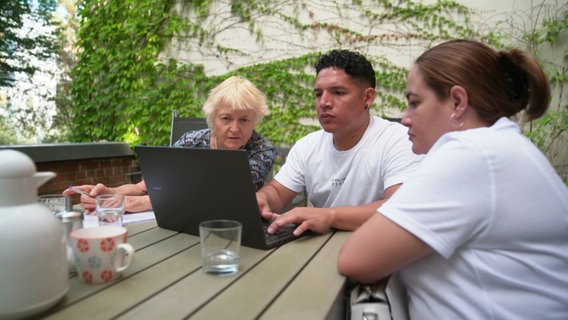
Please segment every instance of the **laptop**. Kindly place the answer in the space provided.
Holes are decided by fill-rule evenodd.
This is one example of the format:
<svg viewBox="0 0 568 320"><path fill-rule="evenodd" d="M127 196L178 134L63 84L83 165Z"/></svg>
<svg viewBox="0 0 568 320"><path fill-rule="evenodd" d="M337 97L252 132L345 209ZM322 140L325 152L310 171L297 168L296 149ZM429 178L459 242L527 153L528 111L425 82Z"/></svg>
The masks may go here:
<svg viewBox="0 0 568 320"><path fill-rule="evenodd" d="M292 234L295 225L286 226L273 235L266 233L266 228L270 224L261 217L256 199L255 188L251 178L246 150L208 149L154 146L135 146L141 168L158 226L167 229L198 236L200 222L213 219L228 219L240 221L243 226L241 245L259 249L269 249L298 238Z"/></svg>

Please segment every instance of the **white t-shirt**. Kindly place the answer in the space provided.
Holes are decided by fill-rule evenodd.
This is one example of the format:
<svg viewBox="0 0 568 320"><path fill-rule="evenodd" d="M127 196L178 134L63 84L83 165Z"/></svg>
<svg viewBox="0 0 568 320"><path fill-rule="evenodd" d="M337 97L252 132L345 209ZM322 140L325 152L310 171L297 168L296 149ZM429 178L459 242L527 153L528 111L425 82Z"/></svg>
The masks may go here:
<svg viewBox="0 0 568 320"><path fill-rule="evenodd" d="M287 188L296 192L300 192L305 189L309 200L316 207L355 206L373 202L384 198L384 190L391 186L401 183L407 179L415 167L421 157L412 153L410 141L408 139L407 130L403 125L372 116L368 128L356 146L347 151L339 151L334 147L332 134L322 130L309 134L298 141L291 149L283 166L274 178Z"/></svg>
<svg viewBox="0 0 568 320"><path fill-rule="evenodd" d="M400 272L409 294L409 310L412 319L568 319L568 189L543 154L520 131L517 125L507 118L502 118L491 127L448 133L439 139L418 167L414 174L378 211L431 246L436 252L404 268Z"/></svg>

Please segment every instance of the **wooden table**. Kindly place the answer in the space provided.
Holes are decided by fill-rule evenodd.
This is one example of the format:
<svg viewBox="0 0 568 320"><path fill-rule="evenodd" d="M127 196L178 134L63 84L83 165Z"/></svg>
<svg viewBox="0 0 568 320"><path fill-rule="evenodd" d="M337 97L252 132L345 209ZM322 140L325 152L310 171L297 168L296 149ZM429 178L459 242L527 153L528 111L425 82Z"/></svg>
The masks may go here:
<svg viewBox="0 0 568 320"><path fill-rule="evenodd" d="M129 242L134 246L136 253L134 264L124 272L122 278L109 284L85 284L75 277L70 278L70 290L59 303L40 317L50 319L198 319L344 319L344 290L347 283L346 278L339 274L336 266L339 249L349 232L333 232L323 235L310 235L271 250L263 250L241 247L241 263L239 272L231 276L218 276L206 274L201 271L199 237L159 228L154 220L129 225Z"/></svg>

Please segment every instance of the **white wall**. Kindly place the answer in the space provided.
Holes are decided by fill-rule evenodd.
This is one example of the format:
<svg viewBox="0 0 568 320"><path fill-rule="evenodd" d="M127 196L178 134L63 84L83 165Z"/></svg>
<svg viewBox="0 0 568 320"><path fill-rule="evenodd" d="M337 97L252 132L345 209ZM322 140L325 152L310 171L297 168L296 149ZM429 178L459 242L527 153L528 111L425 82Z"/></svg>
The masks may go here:
<svg viewBox="0 0 568 320"><path fill-rule="evenodd" d="M215 37L207 40L222 46L239 50L239 54L231 54L228 62L221 58L218 51L209 49L206 45L200 46L196 43L179 38L175 40L164 55L182 61L204 65L206 73L210 75L224 74L239 67L297 56L314 51L325 51L339 47L343 47L360 51L364 53L383 54L388 56L396 63L406 67L410 66L412 62L424 49L425 44L411 40L385 41L380 46L364 47L360 44L338 43L325 32L308 32L301 36L297 31L278 20L261 16L255 17L256 24L261 27L263 34L262 43L258 42L255 34L250 34L247 23L240 23L230 12L229 0L214 1L212 12L202 26L207 29L217 31ZM389 25L372 23L360 17L360 10L351 9L351 1L345 0L341 6L343 16L338 17L335 1L319 0L306 1L303 6L297 1L273 1L271 6L284 13L292 15L296 11L301 22L307 24L316 22L327 23L335 23L348 26L364 35L381 34L398 34L413 31L402 25ZM484 30L494 30L497 21L512 17L522 26L527 20L527 13L534 4L540 2L528 0L460 0L463 4L479 12L474 18L474 27ZM180 0L175 9L187 15L192 15L190 7ZM543 0L552 5L559 0ZM434 1L422 1L426 3Z"/></svg>
<svg viewBox="0 0 568 320"><path fill-rule="evenodd" d="M409 68L417 56L430 44L413 38L399 37L413 32L412 27L402 22L395 24L383 24L361 17L360 11L353 6L350 0L331 1L327 0L313 0L303 2L299 0L271 0L271 7L281 13L296 16L303 24L323 23L343 25L363 35L388 35L389 39L377 45L369 45L365 42L336 41L328 32L312 30L300 35L297 30L280 20L263 16L252 17L264 35L260 38L251 33L247 24L239 21L230 12L229 0L216 0L210 15L199 25L205 29L214 31L215 35L200 44L188 38L180 37L175 39L163 54L164 58L174 58L180 61L203 65L206 75L220 75L241 67L251 65L300 56L309 52L322 52L337 48L345 48L358 51L368 56L385 56L394 63L402 67ZM481 31L502 31L506 33L512 45L526 50L520 36L529 31L550 13L550 9L568 5L566 0L457 0L475 11L471 27ZM568 50L568 33L553 52L542 52L559 66L564 66L563 53ZM559 165L564 177L568 177L568 146L561 145ZM193 15L186 0L179 0L174 9L189 16ZM225 55L216 50L218 45L236 50ZM394 116L400 115L399 111L389 109L386 112ZM367 9L376 6L376 1L368 1ZM423 3L432 3L436 1L424 0ZM553 100L552 105L557 105L559 100ZM337 6L341 11L341 17L337 13Z"/></svg>

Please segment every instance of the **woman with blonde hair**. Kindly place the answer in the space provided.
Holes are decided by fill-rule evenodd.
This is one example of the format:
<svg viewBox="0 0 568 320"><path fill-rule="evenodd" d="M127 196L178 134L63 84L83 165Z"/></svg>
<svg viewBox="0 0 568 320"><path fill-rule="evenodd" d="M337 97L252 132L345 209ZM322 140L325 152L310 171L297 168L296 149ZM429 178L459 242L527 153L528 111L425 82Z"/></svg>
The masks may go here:
<svg viewBox="0 0 568 320"><path fill-rule="evenodd" d="M252 83L243 77L233 76L225 80L210 91L208 98L202 109L206 115L206 120L209 128L195 131L190 131L181 136L173 147L224 149L243 149L247 151L252 180L257 190L263 186L264 180L272 170L277 154L275 146L265 137L255 131L255 127L269 111L267 105L265 95ZM126 195L125 200L125 212L136 212L147 211L152 209L144 180L136 184L127 184L112 188L106 186L102 184L77 186L76 188L94 196L107 193L118 193ZM81 199L81 206L88 212L95 209L94 198L82 194ZM63 193L69 195L75 192L67 188Z"/></svg>

